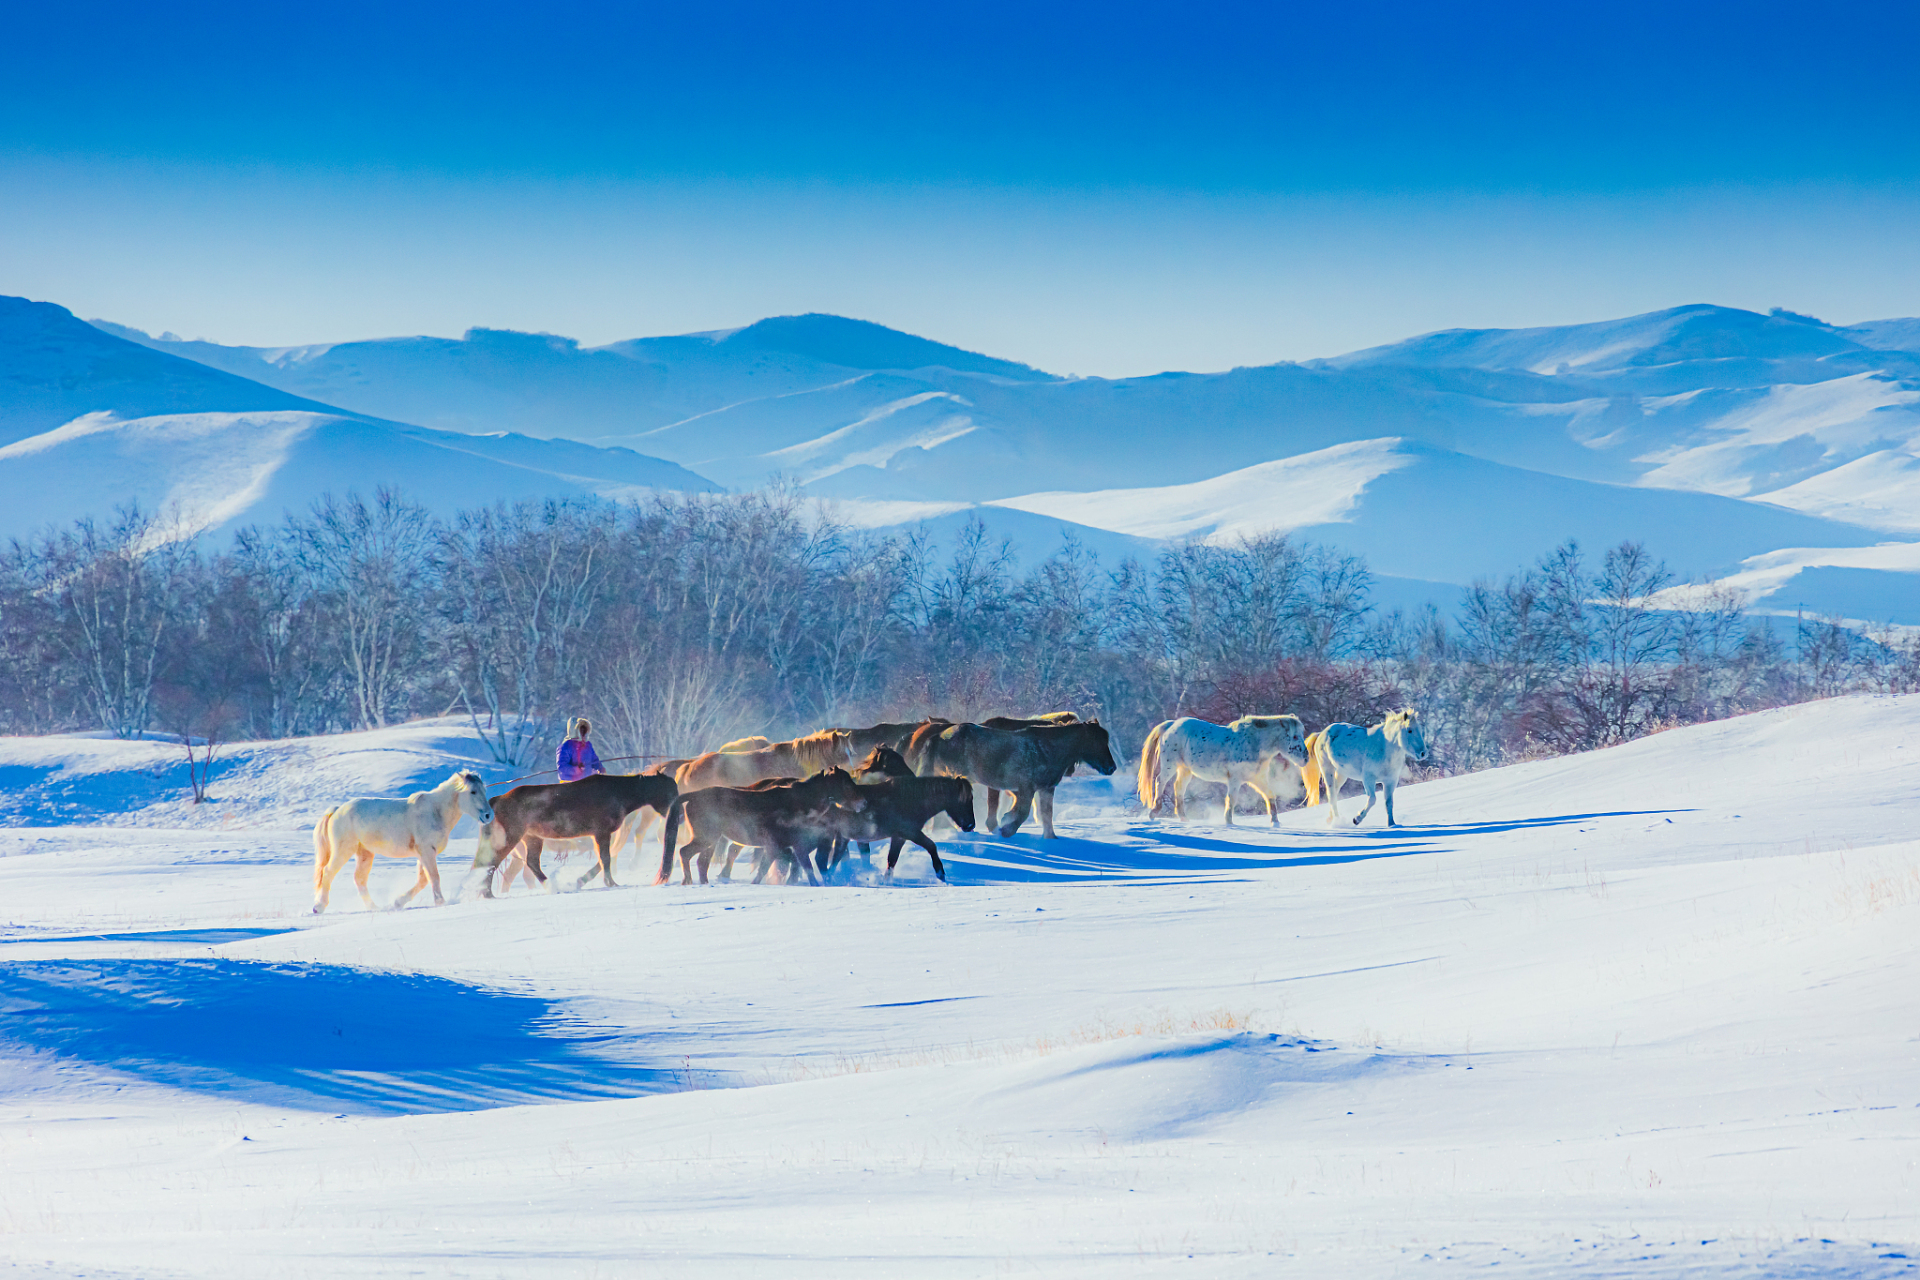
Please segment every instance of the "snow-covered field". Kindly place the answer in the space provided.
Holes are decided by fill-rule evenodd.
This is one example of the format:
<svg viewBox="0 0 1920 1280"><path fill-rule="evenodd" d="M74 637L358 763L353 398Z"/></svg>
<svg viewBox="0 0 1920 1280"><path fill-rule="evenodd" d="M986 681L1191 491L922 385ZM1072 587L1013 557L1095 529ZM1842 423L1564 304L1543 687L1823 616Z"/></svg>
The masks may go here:
<svg viewBox="0 0 1920 1280"><path fill-rule="evenodd" d="M1318 809L1287 814L1282 827L1146 824L1113 780L1076 780L1063 790L1061 840L952 838L946 887L910 852L897 886L652 888L653 856L623 859L625 887L368 914L337 893L337 914L310 916L309 818L331 798L412 787L480 757L453 723L235 750L204 808L179 805L185 770L165 745L62 739L0 741L10 829L0 832L0 1248L22 1276L529 1275L1437 1275L1487 1268L1524 1275L1890 1276L1920 1268L1920 849L1910 836L1920 785L1920 699L1850 698L1663 734L1623 748L1407 788L1398 829L1328 830ZM376 894L390 898L412 880L397 861L375 872ZM448 850L450 880L471 856L470 830Z"/></svg>

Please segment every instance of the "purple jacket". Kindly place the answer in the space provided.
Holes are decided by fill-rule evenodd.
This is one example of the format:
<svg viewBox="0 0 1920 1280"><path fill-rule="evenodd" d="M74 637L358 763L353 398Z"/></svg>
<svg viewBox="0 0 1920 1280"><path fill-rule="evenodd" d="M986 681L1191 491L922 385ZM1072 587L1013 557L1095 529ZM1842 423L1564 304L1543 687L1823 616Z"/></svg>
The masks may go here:
<svg viewBox="0 0 1920 1280"><path fill-rule="evenodd" d="M557 755L558 774L561 782L574 782L596 773L604 773L605 769L599 760L591 743L583 739L568 738L560 744Z"/></svg>

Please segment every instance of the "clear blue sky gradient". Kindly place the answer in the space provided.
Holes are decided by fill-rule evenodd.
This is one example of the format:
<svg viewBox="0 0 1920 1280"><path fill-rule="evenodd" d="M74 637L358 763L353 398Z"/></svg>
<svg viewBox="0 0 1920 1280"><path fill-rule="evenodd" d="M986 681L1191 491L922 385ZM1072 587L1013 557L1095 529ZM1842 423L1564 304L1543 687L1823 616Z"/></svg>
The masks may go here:
<svg viewBox="0 0 1920 1280"><path fill-rule="evenodd" d="M231 342L287 343L490 325L569 332L588 341L741 324L771 312L840 310L1067 372L1129 373L1323 355L1443 325L1558 323L1692 301L1789 306L1843 321L1920 311L1920 6L1740 4L908 5L132 5L10 5L0 46L0 290L54 299L89 314Z"/></svg>

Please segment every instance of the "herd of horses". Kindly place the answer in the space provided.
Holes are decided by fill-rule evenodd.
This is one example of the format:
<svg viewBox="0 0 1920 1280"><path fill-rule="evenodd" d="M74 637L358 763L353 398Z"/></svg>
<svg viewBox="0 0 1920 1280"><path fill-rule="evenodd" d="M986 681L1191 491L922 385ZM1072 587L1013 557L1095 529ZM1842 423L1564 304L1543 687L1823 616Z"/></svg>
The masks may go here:
<svg viewBox="0 0 1920 1280"><path fill-rule="evenodd" d="M1039 717L997 717L977 723L940 719L823 730L784 743L746 737L691 758L667 760L634 775L596 774L575 782L520 785L490 800L480 776L468 769L405 799L355 799L327 811L314 827L316 914L328 906L332 881L351 859L361 900L374 909L367 882L376 856L413 857L420 872L396 909L430 886L435 904L444 903L437 863L456 825L470 815L481 828L472 870L487 898L500 871L503 893L518 875L547 886L541 859L549 841L590 840L598 859L581 884L598 877L613 888L616 856L629 837L638 848L654 818L664 819L657 885L669 882L677 858L683 884L707 882L712 860L724 856L721 878L729 879L741 850L757 850L754 884L781 866L789 882L829 879L855 845L868 860L873 845L886 840L889 879L907 843L925 849L940 880L946 871L926 826L942 814L960 831L976 830L975 786L986 789L986 826L1009 838L1037 811L1044 837L1053 838L1054 789L1081 763L1106 776L1118 770L1107 729L1064 711ZM1347 780L1362 782L1368 799L1355 824L1370 814L1382 789L1388 826L1394 825L1394 792L1409 762L1427 758L1425 734L1417 712L1407 708L1370 727L1337 722L1310 736L1294 715L1245 716L1224 726L1185 717L1155 725L1143 744L1138 767L1138 795L1149 818L1170 797L1176 817L1183 817L1185 788L1195 779L1226 786L1224 822L1233 824L1235 795L1243 785L1260 795L1274 824L1282 799L1327 804L1329 826L1338 820L1339 791ZM1011 801L1004 820L997 816L1003 792Z"/></svg>

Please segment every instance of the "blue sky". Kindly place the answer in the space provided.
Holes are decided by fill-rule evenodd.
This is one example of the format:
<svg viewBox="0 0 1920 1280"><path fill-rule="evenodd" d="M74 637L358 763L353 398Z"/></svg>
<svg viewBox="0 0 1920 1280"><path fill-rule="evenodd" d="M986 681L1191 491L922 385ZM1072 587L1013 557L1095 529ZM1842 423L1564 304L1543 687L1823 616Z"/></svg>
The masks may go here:
<svg viewBox="0 0 1920 1280"><path fill-rule="evenodd" d="M1700 300L1798 309L1842 321L1920 312L1920 77L1912 72L1920 6L1656 5L972 5L129 5L14 5L0 49L0 291L53 299L86 314L225 341L276 344L490 325L566 332L588 341L734 325L773 313L823 309L861 316L1063 371L1133 373L1320 356L1441 326L1560 323Z"/></svg>

